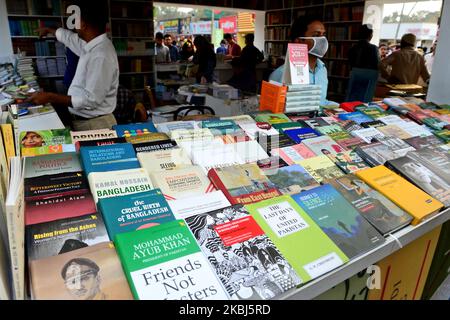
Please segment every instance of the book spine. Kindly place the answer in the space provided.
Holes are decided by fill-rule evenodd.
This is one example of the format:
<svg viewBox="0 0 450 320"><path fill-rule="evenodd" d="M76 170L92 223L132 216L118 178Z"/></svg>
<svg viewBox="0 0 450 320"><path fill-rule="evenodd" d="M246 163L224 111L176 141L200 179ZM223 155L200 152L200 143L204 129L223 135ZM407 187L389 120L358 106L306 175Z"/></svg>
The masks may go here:
<svg viewBox="0 0 450 320"><path fill-rule="evenodd" d="M16 153L14 145L14 139L13 135L12 126L11 124L2 124L1 127L2 135L3 135L5 151L7 159L8 165L9 168L9 162L10 158L15 157Z"/></svg>

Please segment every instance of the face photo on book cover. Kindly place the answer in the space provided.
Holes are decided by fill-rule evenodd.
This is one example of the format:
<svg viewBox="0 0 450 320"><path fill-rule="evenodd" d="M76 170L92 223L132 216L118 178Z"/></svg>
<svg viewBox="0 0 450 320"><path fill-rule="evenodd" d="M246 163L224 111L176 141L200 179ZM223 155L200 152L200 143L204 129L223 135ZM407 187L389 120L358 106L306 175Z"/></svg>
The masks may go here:
<svg viewBox="0 0 450 320"><path fill-rule="evenodd" d="M59 129L57 130L30 131L20 132L20 138L21 148L37 148L45 146L53 145L58 144L70 144L71 142L70 131L66 129Z"/></svg>
<svg viewBox="0 0 450 320"><path fill-rule="evenodd" d="M267 236L263 234L231 245L227 247L214 228L228 222L250 217L247 210L241 205L235 206L212 212L187 218L186 221L210 263L232 299L270 299L301 283L301 279Z"/></svg>

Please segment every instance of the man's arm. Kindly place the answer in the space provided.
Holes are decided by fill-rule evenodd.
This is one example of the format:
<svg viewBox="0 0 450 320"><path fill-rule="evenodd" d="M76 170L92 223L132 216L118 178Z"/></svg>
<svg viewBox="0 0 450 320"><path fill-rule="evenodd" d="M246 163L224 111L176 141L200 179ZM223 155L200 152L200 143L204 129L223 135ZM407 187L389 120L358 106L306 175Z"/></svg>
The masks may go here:
<svg viewBox="0 0 450 320"><path fill-rule="evenodd" d="M36 105L44 105L49 103L55 106L66 106L68 107L72 105L71 98L70 96L63 95L54 93L44 92L39 92L34 94L27 100L30 102Z"/></svg>
<svg viewBox="0 0 450 320"><path fill-rule="evenodd" d="M389 79L390 75L388 71L388 66L392 64L394 57L393 59L394 54L391 54L391 55L382 60L379 65L379 69L381 73L381 75L385 80Z"/></svg>
<svg viewBox="0 0 450 320"><path fill-rule="evenodd" d="M81 56L84 48L86 44L86 42L81 39L77 34L69 30L63 29L64 28L60 28L56 30L55 34L58 41L61 42L67 47L74 53L79 56Z"/></svg>
<svg viewBox="0 0 450 320"><path fill-rule="evenodd" d="M428 71L428 69L426 65L425 59L422 56L421 59L421 75L422 79L426 82L430 79L430 75Z"/></svg>

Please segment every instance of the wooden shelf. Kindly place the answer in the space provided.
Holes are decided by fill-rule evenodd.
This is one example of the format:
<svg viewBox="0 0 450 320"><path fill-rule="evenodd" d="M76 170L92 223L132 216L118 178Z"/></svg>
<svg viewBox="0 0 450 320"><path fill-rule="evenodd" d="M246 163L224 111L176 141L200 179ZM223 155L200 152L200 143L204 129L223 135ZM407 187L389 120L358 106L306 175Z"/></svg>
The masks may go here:
<svg viewBox="0 0 450 320"><path fill-rule="evenodd" d="M362 4L366 2L363 0L359 0L358 1L354 1L338 2L326 3L322 4L325 6L338 5L345 5L358 4Z"/></svg>
<svg viewBox="0 0 450 320"><path fill-rule="evenodd" d="M38 19L42 18L43 19L63 19L63 16L44 15L35 15L17 14L9 14L8 17L11 18L23 18Z"/></svg>

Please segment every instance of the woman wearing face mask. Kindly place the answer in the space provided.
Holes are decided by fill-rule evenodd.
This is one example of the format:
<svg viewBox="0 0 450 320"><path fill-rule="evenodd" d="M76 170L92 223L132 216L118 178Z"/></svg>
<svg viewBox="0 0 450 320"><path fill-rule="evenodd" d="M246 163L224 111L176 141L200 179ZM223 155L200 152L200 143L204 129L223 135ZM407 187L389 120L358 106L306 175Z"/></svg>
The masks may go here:
<svg viewBox="0 0 450 320"><path fill-rule="evenodd" d="M312 17L298 17L291 26L291 42L296 43L307 44L309 52L310 83L312 84L321 85L322 92L320 105L330 105L337 103L329 101L326 99L328 88L328 78L326 66L320 58L323 58L328 50L328 41L326 37L326 32L324 24L318 18ZM284 65L274 71L268 79L282 83Z"/></svg>

